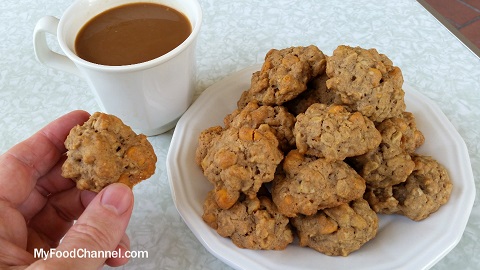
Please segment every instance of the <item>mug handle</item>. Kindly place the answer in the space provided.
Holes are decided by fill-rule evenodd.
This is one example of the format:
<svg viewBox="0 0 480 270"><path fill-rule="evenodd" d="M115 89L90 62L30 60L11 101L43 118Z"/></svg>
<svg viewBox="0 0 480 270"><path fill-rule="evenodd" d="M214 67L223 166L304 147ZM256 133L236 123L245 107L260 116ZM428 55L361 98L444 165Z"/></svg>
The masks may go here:
<svg viewBox="0 0 480 270"><path fill-rule="evenodd" d="M33 38L34 51L38 61L43 64L51 67L57 69L69 72L78 76L83 77L80 72L73 62L67 57L65 55L59 54L51 50L48 46L45 33L49 33L57 37L57 30L59 21L56 17L50 16L45 16L40 19L37 23L34 29Z"/></svg>

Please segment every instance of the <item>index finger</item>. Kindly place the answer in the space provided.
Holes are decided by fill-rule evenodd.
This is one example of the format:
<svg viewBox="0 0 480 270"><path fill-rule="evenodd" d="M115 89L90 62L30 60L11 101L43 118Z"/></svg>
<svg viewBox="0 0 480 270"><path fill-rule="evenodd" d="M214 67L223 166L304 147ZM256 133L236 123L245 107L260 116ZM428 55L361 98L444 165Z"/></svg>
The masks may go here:
<svg viewBox="0 0 480 270"><path fill-rule="evenodd" d="M0 186L3 186L0 190L0 199L12 203L16 206L23 202L28 196L34 187L37 180L51 170L65 152L64 142L71 129L78 124L82 124L89 118L89 114L84 111L74 111L55 120L24 141L19 143L0 156Z"/></svg>

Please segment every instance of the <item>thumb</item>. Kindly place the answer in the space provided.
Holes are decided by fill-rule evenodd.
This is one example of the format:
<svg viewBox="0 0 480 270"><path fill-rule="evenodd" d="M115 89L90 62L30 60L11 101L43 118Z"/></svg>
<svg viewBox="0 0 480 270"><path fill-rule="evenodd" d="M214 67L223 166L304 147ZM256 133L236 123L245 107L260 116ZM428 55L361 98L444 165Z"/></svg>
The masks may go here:
<svg viewBox="0 0 480 270"><path fill-rule="evenodd" d="M55 251L56 254L72 254L73 256L65 256L63 255L59 258L54 254L44 261L48 269L64 268L75 269L96 269L103 266L108 257L97 255L103 252L105 254L116 250L124 234L133 210L133 194L131 189L123 184L111 184L102 190L91 202L77 221L66 234L58 247Z"/></svg>

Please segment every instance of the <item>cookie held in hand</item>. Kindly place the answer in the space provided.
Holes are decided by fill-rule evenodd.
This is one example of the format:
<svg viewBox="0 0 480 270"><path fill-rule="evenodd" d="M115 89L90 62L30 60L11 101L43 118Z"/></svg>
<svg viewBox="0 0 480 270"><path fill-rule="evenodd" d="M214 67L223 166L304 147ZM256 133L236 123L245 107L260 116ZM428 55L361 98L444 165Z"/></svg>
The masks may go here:
<svg viewBox="0 0 480 270"><path fill-rule="evenodd" d="M110 184L118 182L123 183L131 188L139 182L148 178L154 174L157 159L152 146L147 139L145 135L141 134L137 135L131 128L123 123L118 117L98 112L96 112L81 126L78 125L72 129L66 139L65 144L67 151L67 159L62 167L62 176L66 178L70 178L76 182L77 188L84 190L89 190L98 192L106 186Z"/></svg>

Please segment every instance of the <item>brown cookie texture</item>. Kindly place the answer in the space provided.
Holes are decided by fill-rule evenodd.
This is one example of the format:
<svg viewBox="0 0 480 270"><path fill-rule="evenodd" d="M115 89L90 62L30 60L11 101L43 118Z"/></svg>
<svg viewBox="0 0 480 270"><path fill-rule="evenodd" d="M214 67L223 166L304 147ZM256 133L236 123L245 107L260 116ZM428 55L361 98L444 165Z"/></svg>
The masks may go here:
<svg viewBox="0 0 480 270"><path fill-rule="evenodd" d="M364 197L376 212L387 214L401 214L413 220L418 221L425 219L431 214L435 212L443 205L448 202L453 186L445 167L429 156L423 156L415 154L411 157L415 164L415 167L412 173L405 182L392 186L384 188L368 188Z"/></svg>
<svg viewBox="0 0 480 270"><path fill-rule="evenodd" d="M399 208L399 201L394 197L393 190L393 186L389 186L382 188L376 188L369 186L367 186L364 196L363 196L365 200L367 200L369 204L373 211L380 214L394 214L399 213L400 209Z"/></svg>
<svg viewBox="0 0 480 270"><path fill-rule="evenodd" d="M203 169L200 164L207 154L209 149L211 149L216 143L216 142L221 135L224 129L220 126L214 126L206 129L201 132L197 141L198 141L198 145L196 149L195 156L195 160L196 164L200 166Z"/></svg>
<svg viewBox="0 0 480 270"><path fill-rule="evenodd" d="M394 66L391 60L383 54L379 54L376 49L367 49L340 45L334 51L332 56L327 58L326 73L330 78L326 83L328 88L337 92L340 96L342 103L370 118L373 122L380 122L388 118L397 116L405 110L406 106L404 101L403 78L401 71L398 67Z"/></svg>
<svg viewBox="0 0 480 270"><path fill-rule="evenodd" d="M358 112L349 112L345 106L339 105L330 105L315 103L308 108L306 112L297 116L297 120L295 124L294 131L297 149L302 153L319 157L323 157L328 160L343 160L347 157L358 156L376 148L381 143L381 136L379 132L372 121Z"/></svg>
<svg viewBox="0 0 480 270"><path fill-rule="evenodd" d="M349 162L366 181L369 186L376 188L382 188L398 184L404 182L412 172L415 166L414 162L410 156L424 141L424 136L416 127L413 114L404 111L400 116L387 119L376 125L382 137L379 147L362 155L349 159Z"/></svg>
<svg viewBox="0 0 480 270"><path fill-rule="evenodd" d="M212 190L207 196L204 205L204 212L202 218L208 225L217 231L219 235L230 238L235 245L241 248L245 248L257 250L282 250L286 248L288 244L293 243L293 234L289 223L289 219L278 212L277 208L269 198L263 196L250 198L244 196L239 200L229 209L224 209L218 206L215 199L215 195Z"/></svg>
<svg viewBox="0 0 480 270"><path fill-rule="evenodd" d="M326 64L326 57L316 46L311 45L307 47L300 46L287 48L279 50L275 49L271 49L265 56L265 60L260 71L256 72L252 75L251 84L250 88L243 93L237 104L239 108L242 108L251 101L256 101L260 104L265 105L281 105L285 102L291 100L306 90L308 81L324 72Z"/></svg>
<svg viewBox="0 0 480 270"><path fill-rule="evenodd" d="M67 150L67 158L62 167L62 176L66 178L71 178L76 182L77 188L98 192L106 186L112 183L120 182L125 184L131 188L137 183L150 177L155 171L155 166L157 159L152 146L145 135L141 134L137 135L130 127L126 125L116 116L98 112L95 112L82 126L78 125L71 130L65 141L65 146Z"/></svg>
<svg viewBox="0 0 480 270"><path fill-rule="evenodd" d="M373 211L365 200L360 198L351 202L347 203L331 208L325 209L313 215L307 216L299 216L292 219L292 224L296 229L299 239L300 246L307 246L327 255L334 256L346 256L352 252L357 250L367 242L375 237L378 229L378 219L377 214Z"/></svg>
<svg viewBox="0 0 480 270"><path fill-rule="evenodd" d="M262 184L273 180L276 168L283 158L283 154L278 147L278 141L272 129L266 124L262 124L257 128L253 128L246 126L239 128L231 127L224 129L211 147L207 150L206 154L200 163L200 165L206 178L215 186L217 202L221 208L228 209L236 202L242 192L251 198L255 197ZM204 143L200 143L200 148Z"/></svg>
<svg viewBox="0 0 480 270"><path fill-rule="evenodd" d="M415 118L412 112L404 112L398 116L386 119L378 124L376 126L382 135L382 140L386 143L394 145L398 148L403 150L407 153L412 153L419 147L424 144L425 139L423 133L417 128Z"/></svg>
<svg viewBox="0 0 480 270"><path fill-rule="evenodd" d="M286 108L282 106L274 106L258 105L258 102L253 101L246 105L243 109L238 109L225 117L224 122L226 128L232 127L239 128L247 126L247 127L256 128L263 124L267 124L271 127L279 142L280 149L285 152L291 149L295 146L295 139L293 133L293 128L295 124L295 118L292 114L288 112Z"/></svg>
<svg viewBox="0 0 480 270"><path fill-rule="evenodd" d="M293 150L284 158L283 167L284 174L278 172L272 186L272 198L281 213L289 217L294 217L300 214L307 215L311 215L322 209L333 207L362 197L366 187L365 181L350 167L344 161L337 161L329 162L323 158L309 157L299 153L297 150Z"/></svg>
<svg viewBox="0 0 480 270"><path fill-rule="evenodd" d="M333 104L341 104L340 98L335 91L331 90L326 87L326 82L328 78L327 73L323 73L318 76L312 79L307 85L307 89L295 98L283 104L292 114L296 116L301 113L305 113L308 107L315 103L320 103L328 105Z"/></svg>
<svg viewBox="0 0 480 270"><path fill-rule="evenodd" d="M392 150L391 146L387 144L380 144L379 148L360 156L352 158L347 161L358 173L359 175L363 177L369 186L377 188L386 187L398 184L404 182L412 172L416 164L412 161L411 156L403 151Z"/></svg>
<svg viewBox="0 0 480 270"><path fill-rule="evenodd" d="M447 171L445 167L432 158L427 156L415 155L412 158L415 163L415 168L405 183L394 187L394 196L398 199L401 211L400 213L416 221L424 219L436 211L449 200L453 186Z"/></svg>

